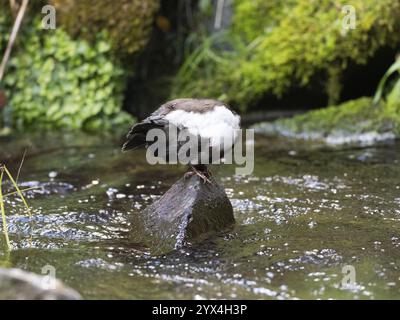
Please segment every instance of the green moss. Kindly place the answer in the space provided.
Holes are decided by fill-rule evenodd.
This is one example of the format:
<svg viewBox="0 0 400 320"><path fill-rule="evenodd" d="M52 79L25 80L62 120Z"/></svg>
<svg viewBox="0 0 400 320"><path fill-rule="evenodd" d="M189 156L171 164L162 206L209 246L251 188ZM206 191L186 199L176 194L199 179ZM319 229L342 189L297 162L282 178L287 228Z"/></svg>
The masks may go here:
<svg viewBox="0 0 400 320"><path fill-rule="evenodd" d="M272 123L257 124L256 128L261 131L293 137L309 139L323 139L327 137L355 137L364 134L376 133L380 134L385 133L392 133L400 138L400 103L392 104L381 102L377 105L373 104L371 97L363 97L358 99L348 101L339 105L311 111L291 118L277 120Z"/></svg>
<svg viewBox="0 0 400 320"><path fill-rule="evenodd" d="M381 117L383 121L393 123L393 129L397 136L400 137L400 79L399 79L391 92L387 97L385 107Z"/></svg>
<svg viewBox="0 0 400 320"><path fill-rule="evenodd" d="M340 87L337 80L350 61L363 65L381 46L394 45L400 41L400 0L355 0L350 2L356 11L356 29L346 30L342 28L342 7L349 4L347 0L331 0L311 1L307 0L279 1L261 1L235 0L233 25L224 40L225 45L220 44L221 40L216 37L205 39L187 59L188 63L183 67L187 71L178 73L173 92L174 96L186 95L219 97L239 105L244 109L247 104L258 99L267 92L280 96L293 87L310 86L315 74L325 74L325 78L330 80L327 89L332 102L338 99ZM207 54L198 55L206 50ZM270 12L269 8L277 8Z"/></svg>
<svg viewBox="0 0 400 320"><path fill-rule="evenodd" d="M310 134L314 133L322 136L326 136L336 130L342 130L351 133L360 133L365 129L370 130L371 128L378 129L377 123L374 123L381 111L381 107L377 107L372 104L372 99L365 97L347 102L337 106L332 106L322 109L315 110L289 119L281 119L276 121L275 124L281 131L286 131L291 132L294 134L309 133Z"/></svg>
<svg viewBox="0 0 400 320"><path fill-rule="evenodd" d="M346 102L339 105L312 111L306 113L289 119L281 119L274 122L261 124L255 127L263 131L282 134L287 136L317 139L328 137L334 138L338 141L354 140L360 140L360 135L367 133L371 139L371 133L375 134L374 140L378 134L384 134L384 138L390 136L400 137L400 59L397 59L389 68L382 78L379 84L373 99L366 97ZM396 78L392 79L395 74Z"/></svg>
<svg viewBox="0 0 400 320"><path fill-rule="evenodd" d="M144 47L149 39L154 17L159 8L159 0L121 0L117 1L103 0L52 0L49 2L56 6L57 12L57 18L61 26L65 28L71 36L75 37L84 38L90 41L95 40L95 35L100 32L107 31L112 41L112 47L114 52L119 56L136 53Z"/></svg>
<svg viewBox="0 0 400 320"><path fill-rule="evenodd" d="M267 1L263 0L253 0L249 1L239 0L234 0L234 13L232 27L232 32L239 34L249 43L264 33L267 33L279 25L279 22L284 15L288 14L296 3L296 0L288 0L284 1L280 0L271 0Z"/></svg>

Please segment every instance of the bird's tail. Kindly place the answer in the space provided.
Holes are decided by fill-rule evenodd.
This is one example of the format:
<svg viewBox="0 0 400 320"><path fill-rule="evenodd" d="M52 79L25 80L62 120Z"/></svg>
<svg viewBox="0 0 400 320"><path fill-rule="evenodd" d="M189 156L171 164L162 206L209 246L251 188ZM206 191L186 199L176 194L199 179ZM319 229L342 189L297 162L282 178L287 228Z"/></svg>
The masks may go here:
<svg viewBox="0 0 400 320"><path fill-rule="evenodd" d="M124 144L122 148L123 153L124 152L130 150L135 150L144 147L146 147L148 143L146 140L146 136L148 131L155 128L159 128L163 127L162 125L152 122L140 122L142 123L135 124L131 129L127 136L127 140Z"/></svg>

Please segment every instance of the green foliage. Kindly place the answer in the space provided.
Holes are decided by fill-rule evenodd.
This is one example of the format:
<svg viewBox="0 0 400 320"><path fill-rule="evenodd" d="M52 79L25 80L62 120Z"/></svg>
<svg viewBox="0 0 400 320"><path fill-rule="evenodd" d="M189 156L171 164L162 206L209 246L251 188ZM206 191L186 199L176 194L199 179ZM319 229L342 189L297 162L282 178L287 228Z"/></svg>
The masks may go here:
<svg viewBox="0 0 400 320"><path fill-rule="evenodd" d="M400 137L400 81L398 81L395 86L391 92L387 97L386 106L382 115L382 116L384 120L394 124L393 127L395 133L396 133L397 137Z"/></svg>
<svg viewBox="0 0 400 320"><path fill-rule="evenodd" d="M382 78L378 86L374 99L374 103L384 100L386 106L382 116L390 121L396 123L395 129L398 135L400 135L400 56L388 70ZM394 75L396 75L396 79L392 83L388 80ZM385 91L388 92L385 99L381 99ZM389 83L391 85L391 89L389 92L387 89Z"/></svg>
<svg viewBox="0 0 400 320"><path fill-rule="evenodd" d="M367 132L391 132L400 138L400 59L397 59L381 79L373 99L365 97L348 101L339 105L332 106L322 109L314 110L298 116L288 119L280 119L271 124L261 124L259 128L276 133L292 136L296 136L315 137L319 138L328 136L335 132L340 132L343 134L359 134ZM389 90L387 89L389 80L395 73L397 76Z"/></svg>
<svg viewBox="0 0 400 320"><path fill-rule="evenodd" d="M106 30L112 40L113 51L119 55L131 54L137 52L145 46L149 38L154 16L159 8L159 0L121 0L117 1L103 0L52 0L49 2L56 6L57 12L57 18L61 25L74 37L83 37L91 41L95 40L95 35L101 31Z"/></svg>
<svg viewBox="0 0 400 320"><path fill-rule="evenodd" d="M93 45L81 40L72 40L68 34L60 28L53 30L42 30L39 21L35 21L20 38L18 50L10 61L4 80L9 102L8 108L11 108L13 125L18 128L68 128L75 129L80 128L92 130L101 129L106 129L114 124L125 123L131 119L128 115L120 111L123 93L123 71L112 59L111 48L106 33L101 33L97 35Z"/></svg>
<svg viewBox="0 0 400 320"><path fill-rule="evenodd" d="M384 75L381 80L379 84L376 92L374 98L374 103L378 103L381 99L383 94L383 92L387 85L389 79L393 74L397 74L400 75L400 58L398 58L390 67ZM400 98L398 95L400 95L400 90L396 90L400 88L400 76L395 85L392 92L389 96L392 99L396 100L396 96ZM400 101L400 99L397 99L398 100Z"/></svg>
<svg viewBox="0 0 400 320"><path fill-rule="evenodd" d="M172 98L183 97L195 97L200 98L206 96L213 86L218 87L226 82L226 79L228 79L231 68L229 64L229 55L234 59L237 51L221 54L221 52L214 50L214 46L224 46L227 41L229 45L232 40L227 38L227 34L221 33L210 37L206 37L201 43L185 61L174 80ZM223 95L222 89L215 97L226 101L227 97ZM216 66L219 66L219 73L215 72Z"/></svg>
<svg viewBox="0 0 400 320"><path fill-rule="evenodd" d="M5 240L8 250L12 249L9 238L8 232L8 228L6 219L5 204L4 198L9 196L13 194L17 194L24 205L26 210L29 214L29 217L32 218L32 213L30 208L24 196L23 197L23 192L28 189L22 190L20 189L17 183L17 179L15 179L5 165L1 165L0 168L0 212ZM15 189L15 191L11 193L7 194L3 194L2 185L4 180L4 173Z"/></svg>
<svg viewBox="0 0 400 320"><path fill-rule="evenodd" d="M190 65L190 73L179 73L174 85L173 96L184 96L188 95L221 97L245 107L249 102L256 100L266 93L271 93L280 96L292 87L310 85L315 74L326 74L327 78L332 77L328 83L327 90L334 101L338 95L335 91L341 88L337 85L341 72L347 67L349 60L362 65L382 46L396 44L400 39L400 0L355 0L350 3L356 10L356 28L348 30L342 28L342 19L344 15L341 10L343 6L348 4L348 0L322 0L318 1L300 0L285 1L281 0L269 1L261 1L235 0L234 5L234 17L231 31L225 38L229 45L220 46L214 38L207 38L200 43L199 48L206 46L211 53L198 60L196 59L197 49L187 60ZM209 59L212 54L221 59ZM187 82L188 77L196 86ZM184 74L185 80L179 79ZM240 39L233 36L234 32Z"/></svg>
<svg viewBox="0 0 400 320"><path fill-rule="evenodd" d="M288 0L284 1L280 0L271 0L267 1L263 0L250 0L252 1L235 0L234 5L234 13L232 25L232 31L237 34L239 34L249 43L261 35L269 32L278 25L283 16L288 14L296 2L296 0Z"/></svg>

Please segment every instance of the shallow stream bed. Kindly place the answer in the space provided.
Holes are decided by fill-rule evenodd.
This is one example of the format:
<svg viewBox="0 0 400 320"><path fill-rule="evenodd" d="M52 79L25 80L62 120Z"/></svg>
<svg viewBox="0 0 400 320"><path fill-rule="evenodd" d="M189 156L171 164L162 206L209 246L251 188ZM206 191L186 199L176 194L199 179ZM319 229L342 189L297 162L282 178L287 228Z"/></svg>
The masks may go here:
<svg viewBox="0 0 400 320"><path fill-rule="evenodd" d="M177 166L151 166L146 163L144 152L120 153L120 139L105 137L91 137L79 135L48 136L0 138L0 159L14 174L18 169L19 161L26 147L27 154L19 180L23 187L43 187L26 192L34 216L30 219L17 197L8 197L6 205L10 237L14 248L10 254L5 254L3 234L0 241L0 265L25 269L40 274L45 265L55 266L57 277L76 290L85 298L136 299L199 299L203 298L286 299L344 298L349 299L400 299L400 142L395 142L364 148L328 148L303 142L273 137L255 136L255 170L253 176L243 177L235 176L233 166L219 166L211 169L224 186L234 208L236 224L231 230L214 236L200 244L164 254L154 254L146 244L149 236L140 227L140 211L169 188L184 172L185 168ZM4 184L6 190L12 186Z"/></svg>

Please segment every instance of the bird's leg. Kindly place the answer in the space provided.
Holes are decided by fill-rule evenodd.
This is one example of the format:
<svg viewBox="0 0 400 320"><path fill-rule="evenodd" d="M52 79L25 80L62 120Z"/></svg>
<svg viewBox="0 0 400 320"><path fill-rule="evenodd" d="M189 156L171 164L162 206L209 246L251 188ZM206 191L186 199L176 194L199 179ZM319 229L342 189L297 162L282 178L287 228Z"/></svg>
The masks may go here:
<svg viewBox="0 0 400 320"><path fill-rule="evenodd" d="M190 176L196 175L200 177L203 181L203 183L207 183L212 184L211 180L209 178L211 177L211 173L207 168L206 166L197 166L200 168L196 168L196 166L192 165L189 166L189 171L185 173L184 177L187 178L192 177Z"/></svg>
<svg viewBox="0 0 400 320"><path fill-rule="evenodd" d="M195 168L196 169L202 173L205 177L209 179L210 178L213 176L212 172L210 171L206 165L196 165Z"/></svg>
<svg viewBox="0 0 400 320"><path fill-rule="evenodd" d="M199 176L203 181L204 184L208 183L211 184L212 184L212 183L208 176L208 171L206 172L202 172L204 171L198 170L194 165L192 169L193 170L195 174Z"/></svg>

